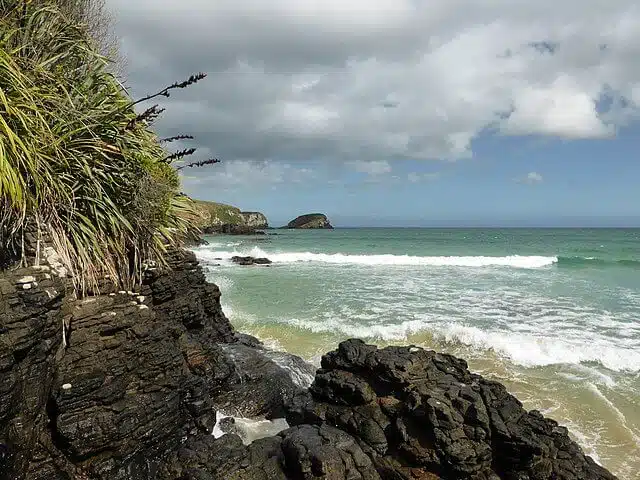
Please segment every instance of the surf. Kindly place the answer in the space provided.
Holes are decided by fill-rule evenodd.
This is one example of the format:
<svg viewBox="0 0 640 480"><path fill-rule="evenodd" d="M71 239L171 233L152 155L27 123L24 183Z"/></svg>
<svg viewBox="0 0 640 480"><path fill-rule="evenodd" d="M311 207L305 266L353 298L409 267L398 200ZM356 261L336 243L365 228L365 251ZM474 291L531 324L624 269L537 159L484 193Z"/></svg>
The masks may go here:
<svg viewBox="0 0 640 480"><path fill-rule="evenodd" d="M375 254L363 255L338 253L288 252L266 252L257 246L248 251L220 251L201 249L197 252L198 256L205 261L228 260L235 256L241 256L268 257L272 262L285 264L294 263L316 263L340 265L395 266L467 267L471 268L490 267L505 267L529 269L548 267L558 262L558 256L525 256L519 255L497 256L420 256L385 254Z"/></svg>

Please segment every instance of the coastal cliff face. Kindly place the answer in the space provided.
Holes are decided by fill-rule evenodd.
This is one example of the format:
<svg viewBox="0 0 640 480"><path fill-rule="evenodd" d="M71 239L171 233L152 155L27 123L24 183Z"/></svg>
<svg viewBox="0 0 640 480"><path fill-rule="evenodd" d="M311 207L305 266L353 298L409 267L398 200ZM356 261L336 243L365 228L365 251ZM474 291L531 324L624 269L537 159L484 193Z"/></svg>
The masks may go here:
<svg viewBox="0 0 640 480"><path fill-rule="evenodd" d="M259 212L241 212L242 217L243 216L245 224L250 227L252 227L257 229L261 229L268 228L268 221L265 215Z"/></svg>
<svg viewBox="0 0 640 480"><path fill-rule="evenodd" d="M267 351L255 339L235 333L220 307L220 290L208 282L191 252L173 252L169 259L172 271L149 270L138 292L111 291L107 285L100 294L77 301L67 290L65 282L43 266L0 272L0 479L202 480L225 479L269 480L274 479L456 479L583 480L616 478L586 456L569 437L565 428L535 412L529 412L499 384L470 373L463 360L414 347L390 347L382 349L351 339L325 356L309 390L293 381L291 373L308 378L313 371L298 358ZM217 439L212 436L217 410L243 417L265 416L269 418L286 416L291 428L245 446L238 435L229 433Z"/></svg>
<svg viewBox="0 0 640 480"><path fill-rule="evenodd" d="M173 270L166 273L150 271L138 292L103 291L101 295L76 300L65 292L64 282L50 274L47 267L21 269L0 275L0 479L174 479L182 476L175 455L185 439L210 438L219 406L232 404L239 415L284 415L284 403L301 389L292 382L290 375L269 358L258 344L246 347L247 339L236 335L221 309L219 288L205 282L204 275L191 253L175 252L169 260ZM68 327L63 341L63 324Z"/></svg>
<svg viewBox="0 0 640 480"><path fill-rule="evenodd" d="M333 229L333 227L330 223L326 215L317 213L312 213L299 216L295 219L288 223L287 228L292 229Z"/></svg>
<svg viewBox="0 0 640 480"><path fill-rule="evenodd" d="M219 233L241 235L255 234L256 230L268 228L268 221L265 215L259 212L242 212L236 207L229 205L214 202L194 200L201 217L198 227L205 233L210 234Z"/></svg>

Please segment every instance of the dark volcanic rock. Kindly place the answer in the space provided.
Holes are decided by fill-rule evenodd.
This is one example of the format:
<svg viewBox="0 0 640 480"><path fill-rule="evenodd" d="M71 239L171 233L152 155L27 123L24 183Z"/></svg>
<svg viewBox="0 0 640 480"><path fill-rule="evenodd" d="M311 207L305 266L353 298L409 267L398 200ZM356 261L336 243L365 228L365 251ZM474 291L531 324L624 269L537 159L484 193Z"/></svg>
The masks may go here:
<svg viewBox="0 0 640 480"><path fill-rule="evenodd" d="M283 418L286 414L285 403L290 403L295 395L300 393L307 384L292 382L292 374L275 362L268 351L255 345L249 346L238 342L220 346L233 365L233 376L227 381L226 390L222 392L215 398L214 403L215 408L227 412L233 412L235 416L248 417ZM310 375L315 369L299 359L297 379L301 377L300 373ZM294 359L298 357L288 356ZM293 365L287 368L295 368Z"/></svg>
<svg viewBox="0 0 640 480"><path fill-rule="evenodd" d="M208 234L215 234L238 235L265 235L265 232L258 230L256 226L241 224L224 224L222 225L217 225L205 227L203 230L203 233Z"/></svg>
<svg viewBox="0 0 640 480"><path fill-rule="evenodd" d="M293 220L289 222L286 228L293 229L333 229L326 215L318 213L308 214L302 215Z"/></svg>
<svg viewBox="0 0 640 480"><path fill-rule="evenodd" d="M61 308L64 295L64 285L44 270L31 268L15 270L0 276L0 478L20 478L18 472L26 472L29 468L30 459L26 452L36 457L43 455L43 447L38 442L39 432L46 427L48 421L46 411L49 392L54 381L55 357L59 354L62 340L61 327L64 316Z"/></svg>
<svg viewBox="0 0 640 480"><path fill-rule="evenodd" d="M279 365L269 358L261 346L248 347L249 339L243 338L241 343L221 310L219 288L205 282L204 275L191 252L174 252L168 256L171 272L149 271L139 291L114 293L77 300L65 294L63 284L42 270L31 268L0 273L0 479L162 479L161 471L186 438L210 437L215 421L215 404L246 405L246 414L259 414L271 417L283 414L283 402L303 391ZM66 348L62 344L63 321L67 325Z"/></svg>
<svg viewBox="0 0 640 480"><path fill-rule="evenodd" d="M469 372L463 360L414 347L390 347L379 349L355 339L340 344L339 348L323 357L322 366L309 392L294 398L288 417L289 424L332 424L354 436L373 461L382 478L404 479L425 478L468 479L568 479L583 480L616 478L582 452L578 445L570 439L566 429L536 411L526 412L518 400L507 392L504 386Z"/></svg>
<svg viewBox="0 0 640 480"><path fill-rule="evenodd" d="M175 456L163 478L177 478L185 480L209 479L240 480L283 480L292 479L311 480L315 479L338 480L379 480L381 477L375 469L370 458L366 455L353 437L342 431L327 425L315 426L304 425L285 430L276 436L258 440L247 446L243 445L239 437L235 435L226 435L216 440L211 436L190 438Z"/></svg>
<svg viewBox="0 0 640 480"><path fill-rule="evenodd" d="M257 258L250 256L233 256L231 259L233 263L246 266L251 265L267 265L273 262L267 258Z"/></svg>

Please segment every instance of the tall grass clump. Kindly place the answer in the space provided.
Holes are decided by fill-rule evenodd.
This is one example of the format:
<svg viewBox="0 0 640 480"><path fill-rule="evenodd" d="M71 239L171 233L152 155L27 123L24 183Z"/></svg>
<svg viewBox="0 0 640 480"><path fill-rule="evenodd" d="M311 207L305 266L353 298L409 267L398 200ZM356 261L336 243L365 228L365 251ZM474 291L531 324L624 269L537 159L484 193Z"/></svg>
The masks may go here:
<svg viewBox="0 0 640 480"><path fill-rule="evenodd" d="M81 15L70 15L71 7L84 4L86 0L0 0L0 257L23 256L25 229L45 232L69 273L79 294L95 289L99 279L107 275L124 288L139 282L143 263L149 261L161 262L167 247L180 244L188 228L193 209L189 199L180 193L179 178L171 156L150 129L150 124L160 111L155 105L141 114L136 113L135 105L110 69L108 61ZM161 91L158 95L168 96L170 88L181 88L201 79L201 75Z"/></svg>

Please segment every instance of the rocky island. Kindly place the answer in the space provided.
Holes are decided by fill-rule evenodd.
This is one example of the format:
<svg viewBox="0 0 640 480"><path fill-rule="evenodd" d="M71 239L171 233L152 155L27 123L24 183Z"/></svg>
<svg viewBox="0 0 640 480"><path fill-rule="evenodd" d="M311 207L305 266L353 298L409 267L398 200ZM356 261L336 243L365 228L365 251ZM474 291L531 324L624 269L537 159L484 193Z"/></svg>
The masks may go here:
<svg viewBox="0 0 640 480"><path fill-rule="evenodd" d="M299 216L293 220L289 222L286 228L291 229L333 229L333 227L330 223L326 215L319 213L312 213Z"/></svg>

